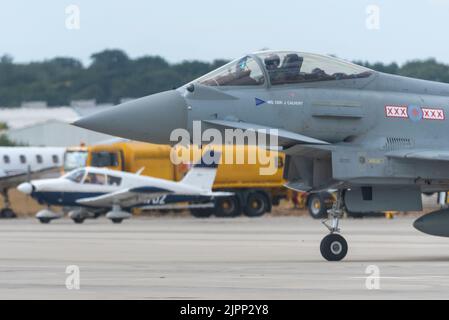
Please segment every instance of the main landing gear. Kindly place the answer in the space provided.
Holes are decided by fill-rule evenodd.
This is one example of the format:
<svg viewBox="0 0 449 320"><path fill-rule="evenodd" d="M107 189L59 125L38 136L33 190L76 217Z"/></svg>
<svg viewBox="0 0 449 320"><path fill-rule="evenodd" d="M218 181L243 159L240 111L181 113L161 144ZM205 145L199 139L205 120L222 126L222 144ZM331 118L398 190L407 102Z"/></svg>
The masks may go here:
<svg viewBox="0 0 449 320"><path fill-rule="evenodd" d="M15 213L10 207L10 202L8 194L8 189L6 188L1 191L1 195L3 198L4 206L5 207L0 210L0 218L7 218L7 219L11 218L15 218L17 217Z"/></svg>
<svg viewBox="0 0 449 320"><path fill-rule="evenodd" d="M124 219L128 219L132 217L131 213L123 210L122 209L119 204L115 204L112 206L112 210L107 213L106 216L109 219L115 224L121 224Z"/></svg>
<svg viewBox="0 0 449 320"><path fill-rule="evenodd" d="M340 234L339 221L343 215L343 191L339 190L337 195L337 199L332 208L328 211L330 215L332 220L332 224L330 226L327 222L327 220L323 220L323 224L327 227L330 232L330 234L323 238L320 245L320 250L322 255L326 260L331 261L339 261L343 259L346 255L348 250L348 246L346 241Z"/></svg>

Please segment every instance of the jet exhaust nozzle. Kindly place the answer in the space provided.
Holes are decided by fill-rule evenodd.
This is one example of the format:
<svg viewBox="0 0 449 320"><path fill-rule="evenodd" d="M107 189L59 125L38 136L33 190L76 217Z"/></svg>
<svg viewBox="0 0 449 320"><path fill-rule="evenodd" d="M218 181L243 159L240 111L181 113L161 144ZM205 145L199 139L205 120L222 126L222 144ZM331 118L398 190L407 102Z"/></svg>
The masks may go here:
<svg viewBox="0 0 449 320"><path fill-rule="evenodd" d="M449 237L449 209L444 209L435 211L422 216L416 220L413 225L417 230L430 235L444 237Z"/></svg>

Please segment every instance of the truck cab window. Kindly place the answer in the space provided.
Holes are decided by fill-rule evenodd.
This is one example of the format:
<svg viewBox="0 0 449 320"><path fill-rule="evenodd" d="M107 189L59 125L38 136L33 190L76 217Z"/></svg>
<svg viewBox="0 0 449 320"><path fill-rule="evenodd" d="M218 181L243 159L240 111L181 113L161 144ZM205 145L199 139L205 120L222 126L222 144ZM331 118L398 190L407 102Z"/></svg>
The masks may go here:
<svg viewBox="0 0 449 320"><path fill-rule="evenodd" d="M86 166L87 157L88 155L87 151L71 150L69 150L65 153L64 158L64 169L65 171L69 171Z"/></svg>
<svg viewBox="0 0 449 320"><path fill-rule="evenodd" d="M92 155L91 166L94 167L116 167L119 165L118 161L118 157L117 153L109 152L93 152Z"/></svg>

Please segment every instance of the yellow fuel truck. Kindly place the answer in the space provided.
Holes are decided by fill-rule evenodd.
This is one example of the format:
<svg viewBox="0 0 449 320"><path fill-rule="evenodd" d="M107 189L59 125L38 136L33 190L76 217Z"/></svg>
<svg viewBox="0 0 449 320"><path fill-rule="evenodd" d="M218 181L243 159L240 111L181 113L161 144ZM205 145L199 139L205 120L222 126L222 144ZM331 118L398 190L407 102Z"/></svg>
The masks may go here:
<svg viewBox="0 0 449 320"><path fill-rule="evenodd" d="M227 191L235 193L234 197L215 199L214 208L201 208L189 209L195 217L208 217L214 214L220 217L234 217L243 213L250 217L257 217L271 211L272 205L278 205L280 200L287 196L287 190L283 187L284 183L282 176L284 161L284 156L280 153L272 151L260 150L254 146L214 146L213 149L219 149L222 155L213 189L217 191ZM112 169L130 172L141 172L141 174L176 181L180 181L189 169L191 164L199 160L202 152L197 147L179 148L173 154L170 146L152 144L136 142L119 142L115 143L87 147L87 166L102 167L107 167ZM259 156L258 152L264 152L263 157ZM241 155L247 157L242 161Z"/></svg>

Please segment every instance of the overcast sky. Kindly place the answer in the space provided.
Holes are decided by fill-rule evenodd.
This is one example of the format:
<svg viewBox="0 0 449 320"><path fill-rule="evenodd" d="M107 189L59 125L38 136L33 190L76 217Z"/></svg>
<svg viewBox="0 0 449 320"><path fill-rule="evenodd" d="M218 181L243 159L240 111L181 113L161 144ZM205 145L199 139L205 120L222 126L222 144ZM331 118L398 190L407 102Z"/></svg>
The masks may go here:
<svg viewBox="0 0 449 320"><path fill-rule="evenodd" d="M90 54L109 48L119 48L124 50L132 57L147 55L160 55L173 62L189 59L212 60L216 58L235 58L243 54L263 48L278 49L287 49L336 55L349 60L358 59L387 62L396 61L401 63L409 59L434 57L449 64L449 0L423 0L417 1L395 0L346 0L342 1L330 0L303 1L299 0L261 0L255 1L233 0L184 0L180 1L160 0L41 0L37 1L23 0L0 0L0 54L9 53L16 61L25 62L60 56L73 56L88 64ZM66 20L74 16L66 14L66 6L76 4L80 10L80 29L71 30L66 27ZM379 10L379 15L374 11L370 5L375 5Z"/></svg>

